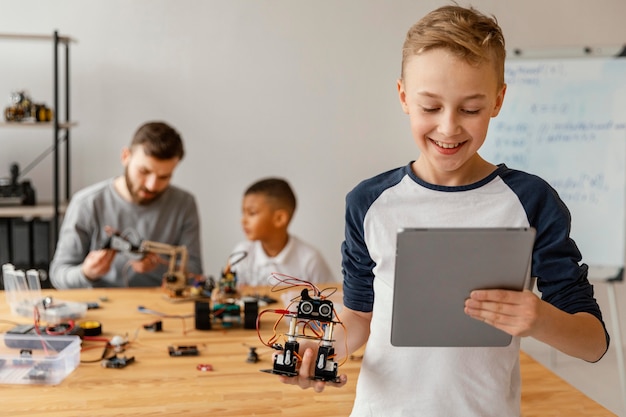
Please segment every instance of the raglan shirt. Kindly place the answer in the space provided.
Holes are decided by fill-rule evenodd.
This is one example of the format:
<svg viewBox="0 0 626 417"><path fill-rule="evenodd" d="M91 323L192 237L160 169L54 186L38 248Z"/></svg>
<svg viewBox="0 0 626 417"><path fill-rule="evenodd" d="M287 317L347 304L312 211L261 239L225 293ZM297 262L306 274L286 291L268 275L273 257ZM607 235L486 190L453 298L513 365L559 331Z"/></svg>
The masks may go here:
<svg viewBox="0 0 626 417"><path fill-rule="evenodd" d="M50 266L50 276L53 286L60 289L94 287L161 286L163 275L167 270L167 265L160 265L154 270L148 273L135 273L128 263L131 259L128 254L118 252L108 273L94 281L88 280L81 271L81 265L88 253L93 250L101 249L108 239L104 226L110 226L126 236L135 244L145 240L177 246L186 246L188 253L187 271L198 275L202 273L200 222L195 198L188 192L171 184L164 193L149 204L140 205L129 202L122 198L114 187L114 179L108 179L81 190L73 196L67 208L61 228L56 250ZM165 261L169 261L166 255L162 255Z"/></svg>
<svg viewBox="0 0 626 417"><path fill-rule="evenodd" d="M521 386L519 364L520 337L515 337L508 347L431 348L427 347L393 347L390 342L390 337L397 229L408 227L533 227L537 230L532 259L532 276L537 278L537 287L543 299L567 313L588 312L602 321L601 312L594 297L592 285L587 281L587 265L580 264L581 255L575 243L569 236L571 219L568 210L555 191L541 178L500 165L491 175L474 184L455 187L439 186L424 182L412 173L411 164L386 172L360 183L346 196L346 228L342 251L344 305L353 310L373 313L367 345L357 385L357 391L352 416L418 416L511 417L520 415ZM449 253L450 262L462 254ZM436 277L416 277L416 279L436 279Z"/></svg>
<svg viewBox="0 0 626 417"><path fill-rule="evenodd" d="M238 284L256 286L276 283L269 280L274 272L308 281L314 284L321 284L337 282L337 274L333 274L327 263L319 251L313 246L299 238L290 234L287 244L280 253L273 257L267 255L260 241L244 241L237 244L232 253L235 260L245 252L245 257L232 266L231 270L237 274Z"/></svg>

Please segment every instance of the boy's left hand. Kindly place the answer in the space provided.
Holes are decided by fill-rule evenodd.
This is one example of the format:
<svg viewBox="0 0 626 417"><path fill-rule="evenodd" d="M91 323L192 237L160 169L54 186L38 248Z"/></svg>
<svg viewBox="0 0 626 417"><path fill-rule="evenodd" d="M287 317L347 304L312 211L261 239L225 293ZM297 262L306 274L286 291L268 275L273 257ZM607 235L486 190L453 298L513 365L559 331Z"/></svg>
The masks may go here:
<svg viewBox="0 0 626 417"><path fill-rule="evenodd" d="M539 322L542 307L544 302L530 290L519 291L497 290L476 290L471 292L470 296L465 302L464 313L471 317L484 322L514 336L527 336L532 334Z"/></svg>

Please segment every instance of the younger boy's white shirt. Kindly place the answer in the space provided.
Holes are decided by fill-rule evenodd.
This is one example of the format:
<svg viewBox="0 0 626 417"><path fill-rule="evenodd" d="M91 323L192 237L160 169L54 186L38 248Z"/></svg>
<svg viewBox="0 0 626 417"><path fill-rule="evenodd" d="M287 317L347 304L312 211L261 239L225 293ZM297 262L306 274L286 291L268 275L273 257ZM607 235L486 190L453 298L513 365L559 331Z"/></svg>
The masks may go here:
<svg viewBox="0 0 626 417"><path fill-rule="evenodd" d="M260 241L248 241L240 242L231 253L247 252L245 257L230 269L237 274L237 282L242 285L261 286L274 284L269 279L273 273L279 273L308 281L315 284L333 283L337 281L337 274L333 274L327 263L319 251L311 245L293 235L289 235L288 243L282 251L274 257L268 256L264 250ZM234 261L240 256L233 256Z"/></svg>

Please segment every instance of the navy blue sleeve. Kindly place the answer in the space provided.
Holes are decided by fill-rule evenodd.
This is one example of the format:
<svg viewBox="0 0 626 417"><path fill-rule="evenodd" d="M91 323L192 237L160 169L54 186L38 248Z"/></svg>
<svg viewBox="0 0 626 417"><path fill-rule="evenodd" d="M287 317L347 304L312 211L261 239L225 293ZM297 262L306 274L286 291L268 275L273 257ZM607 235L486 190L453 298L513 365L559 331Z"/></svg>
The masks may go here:
<svg viewBox="0 0 626 417"><path fill-rule="evenodd" d="M536 229L536 239L533 251L532 266L532 275L537 278L537 287L545 301L568 313L586 312L592 314L602 322L602 315L594 295L593 287L587 279L588 266L581 263L582 256L575 242L570 238L571 216L569 211L554 189L541 178L517 171L509 170L502 174L502 178L518 196L527 214L530 225Z"/></svg>
<svg viewBox="0 0 626 417"><path fill-rule="evenodd" d="M358 195L356 191L351 191L346 198L345 239L341 246L342 256L342 261L344 305L353 310L365 312L372 312L374 299L373 280L374 278L373 269L375 265L368 252L364 239L363 218L360 214L360 208Z"/></svg>
<svg viewBox="0 0 626 417"><path fill-rule="evenodd" d="M376 199L388 188L398 183L410 169L411 163L406 166L390 170L360 183L346 196L345 239L341 246L342 256L342 261L344 304L346 307L356 311L369 312L373 311L374 297L374 291L373 287L375 262L370 256L365 238L364 225L364 219L369 209Z"/></svg>

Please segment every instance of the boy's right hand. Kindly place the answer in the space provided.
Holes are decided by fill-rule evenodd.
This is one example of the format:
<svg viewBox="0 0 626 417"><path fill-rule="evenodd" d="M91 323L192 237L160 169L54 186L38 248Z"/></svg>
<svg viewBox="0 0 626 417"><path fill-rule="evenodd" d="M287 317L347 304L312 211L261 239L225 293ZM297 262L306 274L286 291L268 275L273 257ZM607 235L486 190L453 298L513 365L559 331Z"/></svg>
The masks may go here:
<svg viewBox="0 0 626 417"><path fill-rule="evenodd" d="M347 382L347 376L343 374L339 376L340 382L327 382L319 380L314 380L310 378L313 373L312 371L316 355L312 348L306 348L303 355L301 365L298 372L298 375L294 377L283 376L279 376L279 380L285 384L297 385L304 389L313 388L315 392L321 393L327 385L338 387L344 386Z"/></svg>
<svg viewBox="0 0 626 417"><path fill-rule="evenodd" d="M110 249L101 249L97 250L91 251L84 260L81 269L82 272L86 278L93 281L96 280L107 273L110 269L111 265L117 251Z"/></svg>

